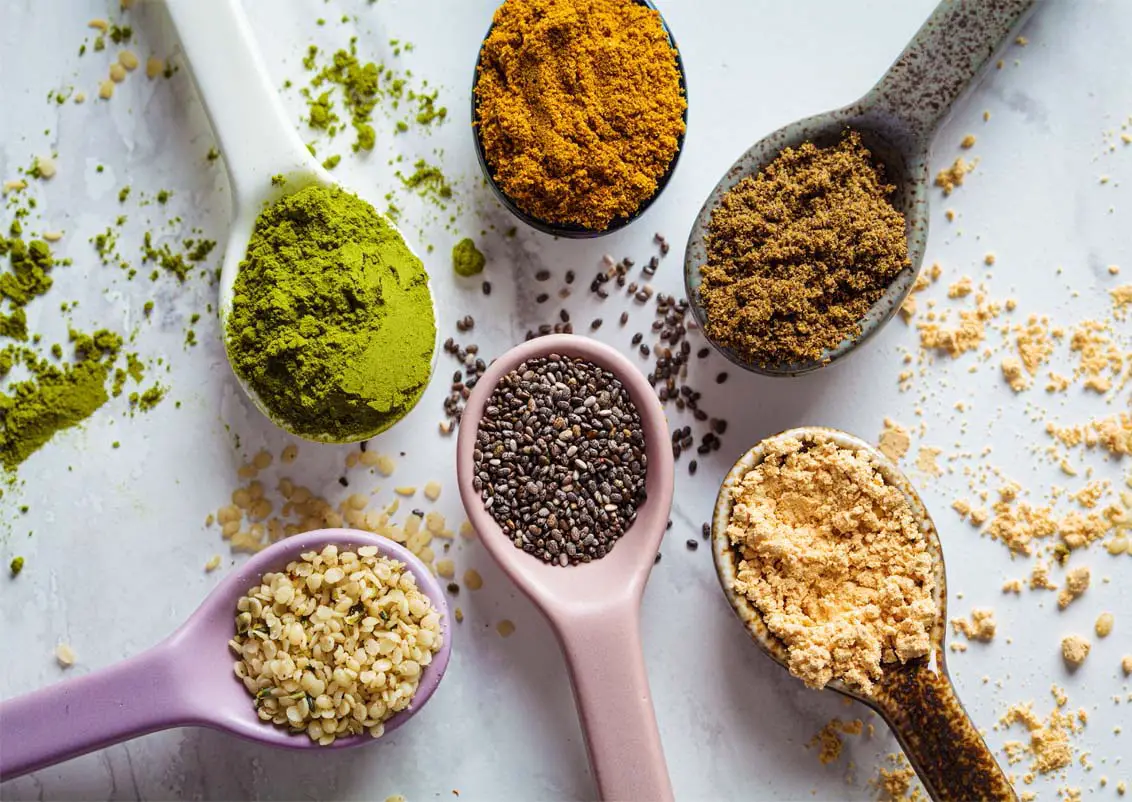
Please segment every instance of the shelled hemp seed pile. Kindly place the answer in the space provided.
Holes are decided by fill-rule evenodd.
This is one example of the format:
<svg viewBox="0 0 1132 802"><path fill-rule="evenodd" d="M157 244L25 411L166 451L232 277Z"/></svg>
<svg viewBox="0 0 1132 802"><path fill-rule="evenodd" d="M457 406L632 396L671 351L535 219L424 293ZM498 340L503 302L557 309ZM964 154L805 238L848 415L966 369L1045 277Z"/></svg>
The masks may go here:
<svg viewBox="0 0 1132 802"><path fill-rule="evenodd" d="M362 546L355 551L341 551L329 544L320 552L305 552L282 572L267 574L237 602L236 635L228 644L238 659L233 669L253 698L259 718L307 735L321 746L331 745L336 738L364 734L380 738L386 720L410 705L423 673L443 644L439 613L417 586L415 577L402 563L379 555L376 546Z"/></svg>

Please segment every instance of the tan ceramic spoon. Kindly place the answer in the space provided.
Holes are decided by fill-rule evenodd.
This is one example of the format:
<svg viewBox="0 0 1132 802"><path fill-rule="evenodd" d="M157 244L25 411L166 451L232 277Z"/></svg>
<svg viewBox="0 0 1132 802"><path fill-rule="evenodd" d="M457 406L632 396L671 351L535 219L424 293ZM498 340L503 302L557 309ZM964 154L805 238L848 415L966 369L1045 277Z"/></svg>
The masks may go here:
<svg viewBox="0 0 1132 802"><path fill-rule="evenodd" d="M838 141L847 127L857 131L876 159L884 165L886 179L897 187L892 202L905 216L910 267L900 272L862 320L860 335L847 339L817 359L791 363L757 363L707 337L718 351L739 367L768 376L793 376L816 370L854 352L889 321L911 289L921 263L927 239L931 146L936 131L1000 46L1024 23L1036 0L942 0L889 70L867 94L848 106L791 123L758 141L735 162L713 189L695 219L686 247L684 271L685 287L692 312L701 328L706 325L706 313L700 297L701 268L707 261L706 237L712 214L724 195L742 179L758 173L786 147L796 147L808 141L825 147Z"/></svg>
<svg viewBox="0 0 1132 802"><path fill-rule="evenodd" d="M817 427L791 429L761 442L739 459L722 484L715 507L712 528L712 550L717 573L725 594L755 643L779 665L787 667L786 646L768 630L757 608L743 595L734 591L740 557L726 534L732 508L732 490L764 457L767 444L790 437L812 443L832 441L840 447L867 454L890 485L899 488L906 496L934 554L935 588L938 617L932 634L933 650L927 658L888 668L869 695L835 680L826 687L862 702L878 712L891 728L932 800L1017 800L1013 788L963 707L947 673L943 640L946 623L946 582L943 555L937 531L918 494L898 468L874 448L842 431Z"/></svg>

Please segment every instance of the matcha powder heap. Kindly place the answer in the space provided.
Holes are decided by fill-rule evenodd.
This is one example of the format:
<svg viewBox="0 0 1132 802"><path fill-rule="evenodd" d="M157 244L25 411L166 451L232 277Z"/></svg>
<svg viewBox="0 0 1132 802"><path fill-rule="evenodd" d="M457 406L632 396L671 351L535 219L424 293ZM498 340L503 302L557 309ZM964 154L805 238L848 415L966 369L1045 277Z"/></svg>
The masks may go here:
<svg viewBox="0 0 1132 802"><path fill-rule="evenodd" d="M368 438L391 426L411 409L428 384L435 345L436 327L427 275L420 260L412 254L397 230L368 203L336 187L309 186L264 210L256 221L245 260L240 264L226 335L229 355L235 371L253 390L274 419L294 433L312 439L344 442Z"/></svg>

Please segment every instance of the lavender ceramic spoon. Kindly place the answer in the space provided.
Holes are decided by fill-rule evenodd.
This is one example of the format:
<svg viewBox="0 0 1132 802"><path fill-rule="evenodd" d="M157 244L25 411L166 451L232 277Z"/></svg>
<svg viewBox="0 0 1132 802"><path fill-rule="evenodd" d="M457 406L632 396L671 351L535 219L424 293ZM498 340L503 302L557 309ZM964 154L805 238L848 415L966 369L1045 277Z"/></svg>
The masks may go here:
<svg viewBox="0 0 1132 802"><path fill-rule="evenodd" d="M1019 28L1034 6L1035 0L943 0L880 81L861 99L845 107L791 123L757 142L739 158L714 188L695 219L686 248L684 271L686 293L697 322L704 328L707 318L698 291L701 281L700 267L706 263L706 237L712 213L725 193L746 176L755 175L784 149L812 141L822 147L838 141L847 127L859 132L865 145L884 166L886 179L897 186L893 204L905 214L910 266L900 273L860 323L861 335L847 339L815 360L771 365L750 361L731 349L712 343L728 360L749 371L770 376L793 376L819 369L855 351L889 321L911 289L923 258L928 232L929 169L933 136L959 99L988 64L999 46Z"/></svg>
<svg viewBox="0 0 1132 802"><path fill-rule="evenodd" d="M258 553L220 583L187 622L162 643L119 664L0 703L0 780L7 780L101 748L156 731L183 726L210 727L273 746L300 749L340 749L378 742L367 735L344 738L322 748L304 734L296 735L258 719L251 697L233 672L234 659L227 644L233 636L237 600L266 573L280 570L303 552L322 549L327 543L343 548L373 545L385 556L405 563L440 614L444 644L424 671L411 707L391 717L385 724L386 733L398 728L424 706L444 675L450 655L447 601L436 578L413 554L393 541L368 533L344 529L324 529L288 538Z"/></svg>
<svg viewBox="0 0 1132 802"><path fill-rule="evenodd" d="M769 442L792 437L804 443L831 442L862 455L878 469L886 482L902 491L919 523L932 557L938 615L931 635L932 649L928 656L902 665L888 664L871 692L866 693L835 679L825 687L863 702L882 716L892 730L929 795L936 801L992 800L1017 802L1013 787L963 707L948 675L943 641L946 618L946 578L942 548L932 520L914 488L898 468L873 447L844 432L820 427L801 427L767 438L740 458L725 479L717 497L712 526L713 556L720 583L733 609L761 650L786 669L789 657L784 643L767 628L757 607L735 588L741 554L731 543L727 532L733 504L732 489L763 460Z"/></svg>
<svg viewBox="0 0 1132 802"><path fill-rule="evenodd" d="M557 635L569 668L590 762L602 798L609 800L671 801L673 796L650 695L639 630L639 610L643 591L665 530L673 494L673 461L665 416L654 392L632 363L610 347L590 339L566 334L540 337L511 349L491 365L470 396L461 420L457 449L458 484L464 507L485 548L525 594L541 609ZM638 510L637 519L606 556L587 564L564 567L552 566L515 547L486 509L473 484L475 439L487 402L500 378L526 360L555 353L585 359L615 374L625 386L640 415L645 435L647 463L647 500Z"/></svg>

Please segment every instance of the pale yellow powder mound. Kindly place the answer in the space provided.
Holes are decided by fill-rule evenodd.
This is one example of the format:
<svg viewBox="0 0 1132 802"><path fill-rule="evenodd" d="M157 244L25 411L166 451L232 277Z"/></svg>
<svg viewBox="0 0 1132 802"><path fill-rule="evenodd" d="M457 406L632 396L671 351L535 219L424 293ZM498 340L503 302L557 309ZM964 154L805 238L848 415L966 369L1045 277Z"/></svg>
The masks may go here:
<svg viewBox="0 0 1132 802"><path fill-rule="evenodd" d="M950 623L954 632L963 634L969 640L975 640L987 643L993 639L997 629L993 609L973 609L970 620L962 618L953 618Z"/></svg>
<svg viewBox="0 0 1132 802"><path fill-rule="evenodd" d="M1008 727L1018 722L1029 731L1030 741L1029 745L1013 747L1017 742L1008 742L1005 746L1011 764L1020 760L1023 752L1029 752L1031 759L1031 769L1043 775L1069 766L1073 759L1073 750L1069 736L1078 733L1084 727L1083 722L1075 721L1071 714L1054 709L1044 722L1033 710L1032 703L1012 705L1000 720L1000 725ZM1059 708L1064 702L1059 700Z"/></svg>
<svg viewBox="0 0 1132 802"><path fill-rule="evenodd" d="M880 451L887 457L895 462L902 458L908 452L910 445L910 436L907 428L889 418L884 418L884 430L880 434L878 446Z"/></svg>
<svg viewBox="0 0 1132 802"><path fill-rule="evenodd" d="M1089 641L1080 635L1069 635L1062 639L1061 646L1062 657L1068 666L1072 669L1081 665L1087 657L1091 649L1091 645Z"/></svg>
<svg viewBox="0 0 1132 802"><path fill-rule="evenodd" d="M905 662L926 655L931 649L930 633L937 620L931 554L903 492L887 484L868 454L845 449L830 442L805 444L789 437L769 445L765 459L732 490L734 505L727 534L742 556L734 589L751 600L762 614L767 627L787 646L789 670L811 687L820 688L834 678L867 692L881 675L883 663Z"/></svg>

